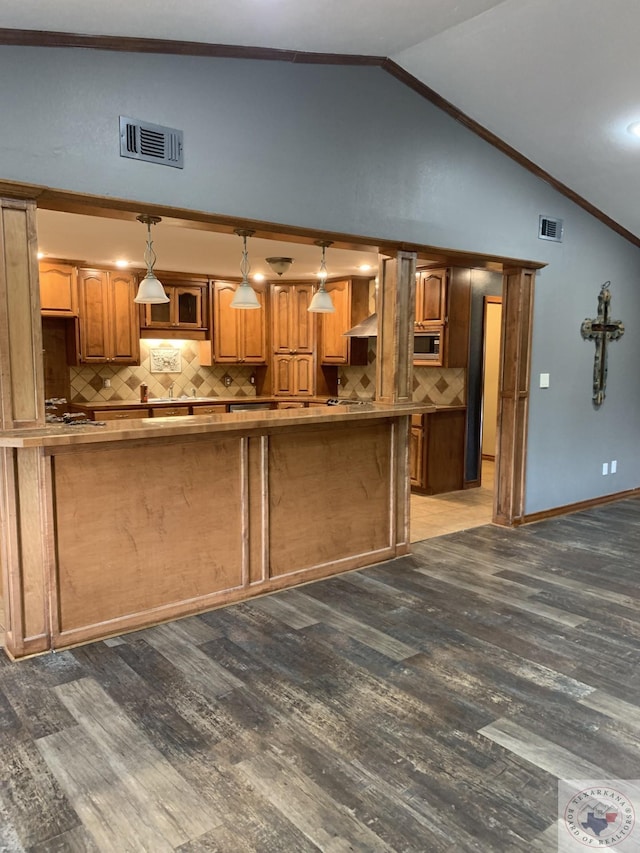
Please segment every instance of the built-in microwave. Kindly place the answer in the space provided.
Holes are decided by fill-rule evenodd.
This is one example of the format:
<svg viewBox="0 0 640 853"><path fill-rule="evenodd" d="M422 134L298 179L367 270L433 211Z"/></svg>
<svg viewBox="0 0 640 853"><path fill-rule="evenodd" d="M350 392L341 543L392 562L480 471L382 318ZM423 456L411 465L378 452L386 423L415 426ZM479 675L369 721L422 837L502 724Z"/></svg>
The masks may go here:
<svg viewBox="0 0 640 853"><path fill-rule="evenodd" d="M419 332L414 333L413 356L414 362L441 363L441 353L442 333L441 329Z"/></svg>

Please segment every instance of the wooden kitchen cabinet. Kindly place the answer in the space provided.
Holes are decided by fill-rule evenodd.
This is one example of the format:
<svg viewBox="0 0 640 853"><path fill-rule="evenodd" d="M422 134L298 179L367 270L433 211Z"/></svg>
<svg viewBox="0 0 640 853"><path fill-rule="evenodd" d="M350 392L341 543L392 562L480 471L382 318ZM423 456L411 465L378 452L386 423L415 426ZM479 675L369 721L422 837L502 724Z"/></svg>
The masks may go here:
<svg viewBox="0 0 640 853"><path fill-rule="evenodd" d="M141 306L141 331L143 337L157 337L159 332L166 337L183 337L193 339L205 339L208 331L207 314L207 298L208 282L199 280L186 280L179 282L168 282L165 277L158 274L170 302L155 304L146 304Z"/></svg>
<svg viewBox="0 0 640 853"><path fill-rule="evenodd" d="M446 322L447 310L447 289L448 269L431 269L429 270L420 270L416 272L416 295L415 326L416 330L422 330L425 324Z"/></svg>
<svg viewBox="0 0 640 853"><path fill-rule="evenodd" d="M313 295L313 283L307 283L284 285L273 285L271 293L272 333L273 352L277 354L313 354L315 342L315 319L317 315L307 312Z"/></svg>
<svg viewBox="0 0 640 853"><path fill-rule="evenodd" d="M278 396L312 396L315 392L314 372L316 315L307 311L313 295L313 283L301 283L299 284L273 285L271 291L272 336L273 358L272 366L273 380L273 395Z"/></svg>
<svg viewBox="0 0 640 853"><path fill-rule="evenodd" d="M366 365L368 356L368 339L344 337L344 333L365 319L369 314L369 287L370 279L360 278L326 282L326 289L330 294L336 312L320 315L319 351L319 362L324 365L339 364Z"/></svg>
<svg viewBox="0 0 640 853"><path fill-rule="evenodd" d="M176 417L190 415L190 408L187 404L182 406L151 407L150 410L151 417Z"/></svg>
<svg viewBox="0 0 640 853"><path fill-rule="evenodd" d="M455 407L421 415L412 415L410 441L410 481L412 490L430 495L464 489L464 466L466 409Z"/></svg>
<svg viewBox="0 0 640 853"><path fill-rule="evenodd" d="M454 268L418 271L416 281L416 309L414 335L438 335L439 347L438 357L424 359L414 358L414 363L420 366L426 366L456 368L466 368L468 364L471 300L471 270L467 268Z"/></svg>
<svg viewBox="0 0 640 853"><path fill-rule="evenodd" d="M419 489L423 489L425 484L424 479L425 472L423 462L423 444L424 432L422 424L422 416L413 416L420 419L420 426L414 426L412 422L410 434L409 459L410 475L410 480L411 486Z"/></svg>
<svg viewBox="0 0 640 853"><path fill-rule="evenodd" d="M139 331L137 307L134 302L137 286L137 277L132 273L95 269L79 269L78 274L79 327L79 363L90 363L139 364Z"/></svg>
<svg viewBox="0 0 640 853"><path fill-rule="evenodd" d="M227 404L211 404L197 405L195 404L191 406L191 414L196 415L203 415L218 414L227 412Z"/></svg>
<svg viewBox="0 0 640 853"><path fill-rule="evenodd" d="M312 396L314 392L313 371L313 355L285 355L275 354L274 359L274 388L273 392L275 396Z"/></svg>
<svg viewBox="0 0 640 853"><path fill-rule="evenodd" d="M261 309L242 310L231 307L231 302L239 284L231 282L217 281L213 285L213 359L215 363L265 364L267 360L266 325L266 288L258 284L253 284Z"/></svg>
<svg viewBox="0 0 640 853"><path fill-rule="evenodd" d="M104 410L98 409L91 412L90 417L95 420L101 421L116 420L121 420L149 418L149 409L140 407L135 409L106 409Z"/></svg>
<svg viewBox="0 0 640 853"><path fill-rule="evenodd" d="M78 316L77 278L77 270L75 266L66 263L40 262L39 268L40 303L42 316Z"/></svg>

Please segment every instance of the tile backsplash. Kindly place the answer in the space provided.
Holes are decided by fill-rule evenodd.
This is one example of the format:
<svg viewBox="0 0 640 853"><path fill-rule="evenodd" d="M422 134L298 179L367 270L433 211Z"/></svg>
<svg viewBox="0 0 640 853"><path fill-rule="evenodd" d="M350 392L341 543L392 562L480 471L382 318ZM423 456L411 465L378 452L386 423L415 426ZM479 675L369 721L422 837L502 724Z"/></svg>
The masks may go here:
<svg viewBox="0 0 640 853"><path fill-rule="evenodd" d="M172 383L174 396L188 395L204 397L249 397L257 395L255 387L250 380L255 368L241 365L222 365L208 366L200 364L198 341L152 341L141 339L140 344L140 366L133 366L97 364L70 368L71 400L75 402L116 401L139 401L141 383L147 384L149 397L166 397ZM152 349L180 349L180 361L179 372L163 373L151 372L151 360L150 353ZM227 374L231 379L231 384L226 386L223 378ZM108 378L111 387L105 388L104 382Z"/></svg>
<svg viewBox="0 0 640 853"><path fill-rule="evenodd" d="M139 400L140 384L147 384L149 397L166 397L172 383L174 397L185 395L203 397L251 397L256 395L256 388L250 381L255 368L241 365L221 365L209 366L200 364L198 341L174 341L150 341L142 339L141 344L141 362L139 366L86 365L70 368L71 400L75 402L134 401ZM460 368L416 367L414 371L413 386L413 399L417 402L428 402L440 405L466 405L466 369ZM339 370L340 383L338 391L340 397L367 400L374 399L376 379L376 339L370 339L367 366L342 366ZM177 348L180 354L179 372L163 373L151 372L151 350ZM224 382L225 375L231 378L231 384L227 386ZM110 380L110 387L104 388L105 379Z"/></svg>
<svg viewBox="0 0 640 853"><path fill-rule="evenodd" d="M413 378L413 401L418 402L426 402L438 405L466 405L466 368L415 367ZM368 362L367 366L345 366L340 368L340 376L339 397L367 400L373 398L375 393L376 355L376 338L369 341Z"/></svg>

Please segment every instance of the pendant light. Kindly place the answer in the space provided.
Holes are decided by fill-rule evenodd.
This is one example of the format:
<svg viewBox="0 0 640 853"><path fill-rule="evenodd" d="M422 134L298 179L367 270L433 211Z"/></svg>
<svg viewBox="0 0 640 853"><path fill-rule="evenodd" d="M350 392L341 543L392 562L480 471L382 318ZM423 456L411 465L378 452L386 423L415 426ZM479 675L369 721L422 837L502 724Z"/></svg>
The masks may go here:
<svg viewBox="0 0 640 853"><path fill-rule="evenodd" d="M322 255L320 269L318 273L319 283L318 289L314 295L307 310L314 313L331 313L336 311L330 295L326 290L325 286L328 274L327 272L325 256L326 248L332 245L332 241L321 241L315 241L315 244L322 247Z"/></svg>
<svg viewBox="0 0 640 853"><path fill-rule="evenodd" d="M240 268L242 275L242 279L236 290L233 298L230 304L231 308L244 309L260 309L261 305L255 292L248 279L250 268L247 249L247 237L253 236L256 231L243 229L235 229L234 233L243 238L243 250Z"/></svg>
<svg viewBox="0 0 640 853"><path fill-rule="evenodd" d="M156 304L169 302L169 298L166 294L162 285L155 275L154 268L156 257L153 247L153 243L151 239L151 226L157 224L161 221L160 217L144 214L137 216L137 220L147 225L147 243L144 256L145 262L147 266L147 272L145 278L140 282L137 294L133 302L147 304Z"/></svg>

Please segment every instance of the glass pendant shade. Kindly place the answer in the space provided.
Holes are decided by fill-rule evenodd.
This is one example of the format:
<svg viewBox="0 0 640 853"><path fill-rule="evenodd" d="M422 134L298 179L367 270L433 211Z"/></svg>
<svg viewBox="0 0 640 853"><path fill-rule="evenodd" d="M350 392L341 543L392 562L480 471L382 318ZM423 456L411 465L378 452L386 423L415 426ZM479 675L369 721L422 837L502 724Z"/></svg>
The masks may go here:
<svg viewBox="0 0 640 853"><path fill-rule="evenodd" d="M133 302L147 304L157 304L169 302L169 298L165 292L163 286L152 271L149 271L140 283L136 297Z"/></svg>
<svg viewBox="0 0 640 853"><path fill-rule="evenodd" d="M137 220L147 225L147 240L144 257L147 268L147 272L145 277L140 283L134 302L141 304L155 304L166 303L170 301L164 290L162 285L155 275L154 268L156 257L153 247L153 243L151 239L151 226L160 222L162 218L145 214L137 216Z"/></svg>
<svg viewBox="0 0 640 853"><path fill-rule="evenodd" d="M326 290L322 282L317 292L315 293L307 310L310 312L319 313L331 313L336 311L330 295Z"/></svg>
<svg viewBox="0 0 640 853"><path fill-rule="evenodd" d="M232 308L247 309L259 309L261 306L255 291L248 280L243 280L238 286L230 304Z"/></svg>
<svg viewBox="0 0 640 853"><path fill-rule="evenodd" d="M261 305L255 292L249 281L249 275L250 267L247 248L247 238L256 233L252 230L242 229L235 229L235 233L243 239L243 249L240 270L242 275L242 279L234 295L229 307L240 309L260 309Z"/></svg>
<svg viewBox="0 0 640 853"><path fill-rule="evenodd" d="M328 276L326 265L325 255L327 246L333 245L331 241L316 241L316 245L322 246L322 255L320 269L318 275L320 281L318 290L314 295L307 310L314 313L331 313L336 312L330 294L326 291L325 284Z"/></svg>

